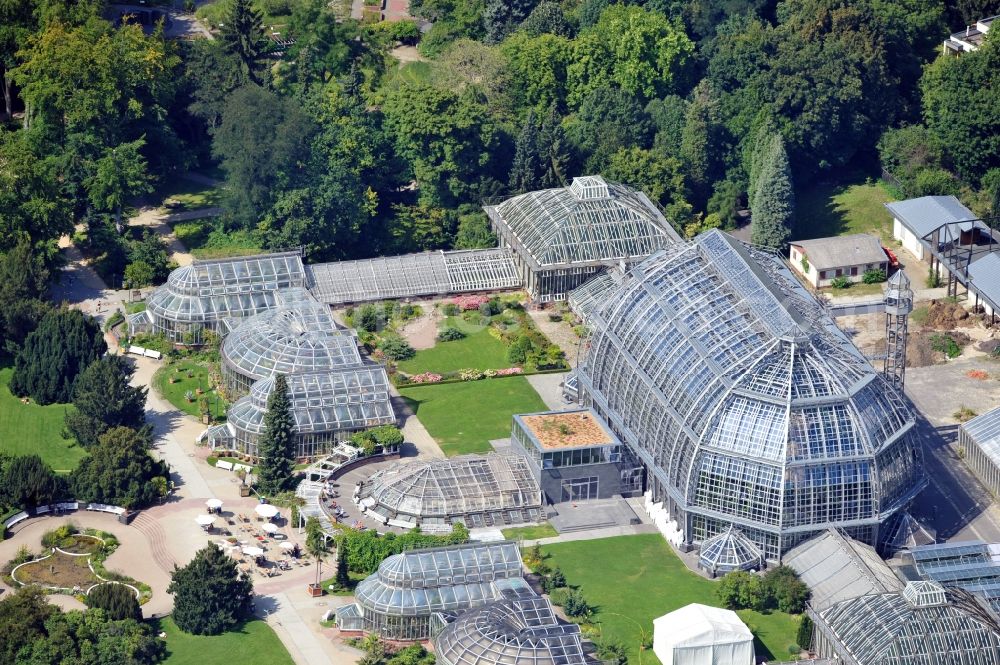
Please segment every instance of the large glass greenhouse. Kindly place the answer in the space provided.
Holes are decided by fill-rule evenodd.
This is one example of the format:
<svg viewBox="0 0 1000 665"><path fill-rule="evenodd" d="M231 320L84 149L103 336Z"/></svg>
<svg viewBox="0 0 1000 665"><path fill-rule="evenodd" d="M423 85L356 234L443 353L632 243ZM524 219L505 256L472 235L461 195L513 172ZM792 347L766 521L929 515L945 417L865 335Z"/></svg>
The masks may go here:
<svg viewBox="0 0 1000 665"><path fill-rule="evenodd" d="M504 246L513 248L521 280L532 298L539 302L565 299L566 295L606 267L642 259L680 238L655 204L643 193L620 184L608 183L600 176L575 177L569 187L529 192L484 208Z"/></svg>
<svg viewBox="0 0 1000 665"><path fill-rule="evenodd" d="M371 517L392 525L410 528L419 525L424 531L448 531L454 522L462 522L469 528L537 522L543 519L539 486L525 456L489 454L463 456L447 459L433 459L398 465L377 472L356 487L355 498Z"/></svg>
<svg viewBox="0 0 1000 665"><path fill-rule="evenodd" d="M147 300L145 311L131 316L129 322L130 334L145 332L165 335L167 339L178 344L197 344L201 342L201 331L208 329L225 335L229 330L229 320L250 316L275 307L277 290L306 286L306 274L299 252L284 252L271 254L196 262L172 271L165 284L154 290Z"/></svg>
<svg viewBox="0 0 1000 665"><path fill-rule="evenodd" d="M900 593L866 595L844 601L822 612L809 611L815 627L813 649L822 658L836 659L850 665L994 665L1000 662L1000 628L996 614L991 611L983 600L962 589L944 587L932 582L912 582Z"/></svg>
<svg viewBox="0 0 1000 665"><path fill-rule="evenodd" d="M223 381L231 399L246 394L254 382L278 374L317 372L361 365L362 361L355 336L344 330L339 330L327 306L304 297L246 319L226 337L221 348L221 370Z"/></svg>
<svg viewBox="0 0 1000 665"><path fill-rule="evenodd" d="M487 604L502 597L505 591L515 588L530 589L522 577L522 563L518 546L514 542L503 541L490 543L471 543L463 545L408 551L388 557L379 566L377 572L359 583L355 591L355 603L336 609L337 624L342 631L376 632L384 638L395 640L421 640L430 638L431 615L442 612L456 613Z"/></svg>
<svg viewBox="0 0 1000 665"><path fill-rule="evenodd" d="M777 561L793 545L828 527L837 527L863 542L877 543L882 525L910 502L926 483L912 416L899 394L885 381L775 256L751 249L720 231L710 231L689 242L678 242L633 267L628 277L588 315L593 333L576 374L585 403L593 407L647 467L647 487L678 524L686 547L698 545L735 524L770 560Z"/></svg>
<svg viewBox="0 0 1000 665"><path fill-rule="evenodd" d="M512 598L507 598L461 614L434 638L435 654L441 665L584 665L589 662L585 657L579 625L560 623L548 599L530 594Z"/></svg>
<svg viewBox="0 0 1000 665"><path fill-rule="evenodd" d="M335 442L346 440L351 433L371 427L396 423L389 390L389 382L384 367L375 365L365 365L343 369L291 374L286 376L294 421L296 457L302 460L329 453ZM206 435L209 444L215 450L256 457L258 440L263 431L268 398L273 389L275 378L261 379L253 384L248 395L236 401L228 410L227 423L209 429Z"/></svg>

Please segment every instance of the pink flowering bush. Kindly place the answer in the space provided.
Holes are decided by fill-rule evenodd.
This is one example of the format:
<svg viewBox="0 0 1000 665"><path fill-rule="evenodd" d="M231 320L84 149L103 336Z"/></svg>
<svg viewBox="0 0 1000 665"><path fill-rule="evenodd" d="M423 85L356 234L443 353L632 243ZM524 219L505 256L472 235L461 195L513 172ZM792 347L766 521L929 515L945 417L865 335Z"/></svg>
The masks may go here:
<svg viewBox="0 0 1000 665"><path fill-rule="evenodd" d="M517 375L522 374L523 371L521 367L509 367L511 368L500 369L496 371L496 376L506 376Z"/></svg>
<svg viewBox="0 0 1000 665"><path fill-rule="evenodd" d="M429 372L413 375L409 377L409 381L413 383L435 383L439 382L443 379L442 375Z"/></svg>
<svg viewBox="0 0 1000 665"><path fill-rule="evenodd" d="M469 295L467 296L458 296L452 299L452 303L464 311L478 310L490 300L490 297L486 295Z"/></svg>

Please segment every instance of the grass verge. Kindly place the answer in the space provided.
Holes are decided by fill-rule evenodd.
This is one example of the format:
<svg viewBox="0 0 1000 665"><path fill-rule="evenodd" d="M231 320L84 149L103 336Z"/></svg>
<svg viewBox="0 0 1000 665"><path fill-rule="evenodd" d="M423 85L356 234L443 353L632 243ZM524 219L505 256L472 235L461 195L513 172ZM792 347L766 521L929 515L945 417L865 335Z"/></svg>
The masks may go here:
<svg viewBox="0 0 1000 665"><path fill-rule="evenodd" d="M568 542L542 546L548 565L560 568L571 585L579 587L586 600L596 608L593 621L600 624L603 637L620 640L627 647L630 664L655 665L660 663L650 650L639 649L644 640L651 640L653 619L692 603L719 606L715 590L717 582L705 579L688 570L658 533ZM742 609L738 614L756 636L757 659L788 659L788 648L795 643L800 617L775 611L767 614Z"/></svg>
<svg viewBox="0 0 1000 665"><path fill-rule="evenodd" d="M80 460L88 453L73 440L63 437L65 413L73 406L66 404L57 404L41 406L32 402L25 404L9 391L9 384L13 371L10 367L0 368L0 452L15 456L37 454L55 470L65 472L75 469Z"/></svg>
<svg viewBox="0 0 1000 665"><path fill-rule="evenodd" d="M530 526L506 528L501 530L504 537L509 540L522 541L538 540L557 536L558 532L550 523L546 522L542 524Z"/></svg>
<svg viewBox="0 0 1000 665"><path fill-rule="evenodd" d="M292 659L271 627L261 620L252 620L229 632L215 636L198 636L185 633L179 629L169 616L150 622L155 633L166 633L167 658L163 661L163 665L229 665L236 663L243 665L293 665Z"/></svg>
<svg viewBox="0 0 1000 665"><path fill-rule="evenodd" d="M448 456L491 451L490 440L510 437L513 414L543 411L547 407L525 377L513 376L480 381L403 387L400 391L424 426Z"/></svg>
<svg viewBox="0 0 1000 665"><path fill-rule="evenodd" d="M444 342L439 341L431 348L418 351L413 358L398 363L399 369L408 374L417 374L425 372L435 372L440 373L469 368L484 370L489 369L502 369L512 365L507 359L507 347L503 342L492 335L488 326L480 324L471 324L458 317L447 317L444 326L457 328L467 335L462 339Z"/></svg>

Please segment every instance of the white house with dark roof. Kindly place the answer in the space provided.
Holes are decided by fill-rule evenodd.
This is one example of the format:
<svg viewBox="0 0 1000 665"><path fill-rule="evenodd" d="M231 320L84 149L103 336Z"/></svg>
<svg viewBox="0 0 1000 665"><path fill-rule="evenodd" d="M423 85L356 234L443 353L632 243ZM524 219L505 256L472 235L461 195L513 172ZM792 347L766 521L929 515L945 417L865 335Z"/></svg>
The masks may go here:
<svg viewBox="0 0 1000 665"><path fill-rule="evenodd" d="M927 237L943 226L955 225L960 233L971 233L976 226L977 216L960 202L955 196L927 196L884 204L893 217L893 237L900 241L905 249L918 259L930 258L928 253L929 247Z"/></svg>
<svg viewBox="0 0 1000 665"><path fill-rule="evenodd" d="M830 286L837 277L844 277L852 282L860 282L866 272L872 270L881 270L887 273L888 259L878 237L866 234L854 234L848 235L790 242L789 257L792 267L808 281L815 288Z"/></svg>
<svg viewBox="0 0 1000 665"><path fill-rule="evenodd" d="M964 53L977 51L980 47L988 34L992 24L1000 15L982 19L958 32L952 34L943 42L943 54L948 55L958 55Z"/></svg>

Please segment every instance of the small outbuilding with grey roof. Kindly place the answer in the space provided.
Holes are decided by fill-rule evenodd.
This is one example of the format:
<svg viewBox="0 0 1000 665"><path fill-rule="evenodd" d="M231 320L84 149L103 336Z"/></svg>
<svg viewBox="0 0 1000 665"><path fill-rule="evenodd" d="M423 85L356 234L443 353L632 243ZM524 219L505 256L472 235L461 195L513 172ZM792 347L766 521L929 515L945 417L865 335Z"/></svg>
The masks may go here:
<svg viewBox="0 0 1000 665"><path fill-rule="evenodd" d="M793 268L804 277L815 288L830 286L836 278L843 277L852 282L860 282L866 272L873 270L887 271L888 259L878 237L866 234L854 234L848 235L790 242L790 261Z"/></svg>
<svg viewBox="0 0 1000 665"><path fill-rule="evenodd" d="M1000 406L964 423L959 427L958 443L965 449L965 461L985 486L995 495L1000 495Z"/></svg>
<svg viewBox="0 0 1000 665"><path fill-rule="evenodd" d="M982 225L976 223L977 216L960 202L955 196L927 196L884 204L894 218L893 227L894 238L900 241L907 250L918 259L929 258L930 242L927 237L943 226L955 225L959 234L971 234L975 228Z"/></svg>

